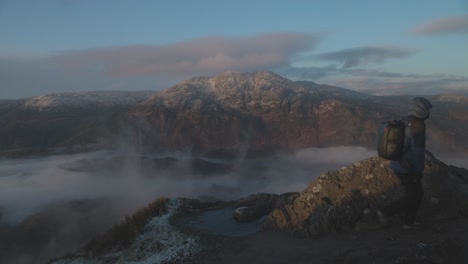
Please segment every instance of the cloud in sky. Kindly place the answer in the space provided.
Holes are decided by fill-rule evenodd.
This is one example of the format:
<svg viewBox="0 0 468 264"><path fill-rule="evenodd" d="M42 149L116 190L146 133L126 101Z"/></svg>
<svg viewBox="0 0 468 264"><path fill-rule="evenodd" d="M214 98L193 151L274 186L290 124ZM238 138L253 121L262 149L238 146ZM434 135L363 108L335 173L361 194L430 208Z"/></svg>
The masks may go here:
<svg viewBox="0 0 468 264"><path fill-rule="evenodd" d="M309 33L278 32L245 37L233 38L214 37L197 39L164 46L131 46L98 48L64 53L57 55L53 58L58 64L71 69L82 71L101 72L113 76L125 77L130 76L161 75L179 79L188 76L214 74L229 70L239 70L246 71L270 68L289 63L290 59L299 53L312 48L316 45L319 39L318 35Z"/></svg>
<svg viewBox="0 0 468 264"><path fill-rule="evenodd" d="M23 97L55 92L70 92L84 90L147 90L164 89L179 82L192 77L202 75L214 75L229 70L247 71L266 70L289 64L291 59L303 52L314 48L320 39L320 35L311 33L277 32L244 37L232 38L215 37L195 39L168 45L154 46L141 45L136 46L107 47L70 51L39 58L23 58L8 56L0 56L0 86L8 88L0 90L0 99Z"/></svg>
<svg viewBox="0 0 468 264"><path fill-rule="evenodd" d="M286 67L278 70L278 73L283 75L288 78L295 80L306 80L324 83L376 95L401 95L408 94L421 95L438 94L442 93L451 94L459 94L468 95L468 77L455 75L439 74L407 74L396 72L357 68L348 69L339 67L335 64L322 67Z"/></svg>
<svg viewBox="0 0 468 264"><path fill-rule="evenodd" d="M464 15L460 16L454 16L430 21L418 26L411 30L411 33L418 35L427 35L444 34L457 33L468 34L468 15Z"/></svg>
<svg viewBox="0 0 468 264"><path fill-rule="evenodd" d="M74 92L88 90L100 91L105 90L160 90L168 88L177 83L195 76L206 75L215 75L228 70L246 71L271 70L294 80L305 80L318 81L360 91L379 93L384 89L393 89L399 93L418 87L414 92L422 92L451 91L465 93L468 89L467 77L447 75L427 75L381 71L365 68L369 65L383 63L392 59L403 59L411 57L418 50L395 46L364 46L313 55L303 55L307 52L313 51L321 40L321 34L307 33L278 32L244 37L230 38L216 37L196 39L172 44L156 46L135 46L105 47L62 52L44 57L33 57L29 56L17 57L0 55L0 88L0 99L17 98L59 92ZM331 63L327 66L313 66L300 68L290 66L295 60L314 63L318 60Z"/></svg>
<svg viewBox="0 0 468 264"><path fill-rule="evenodd" d="M361 66L374 63L382 63L389 59L402 58L407 58L414 54L415 50L400 47L388 46L365 46L361 47L357 47L338 51L319 54L312 57L324 61L330 61L343 63L342 68L346 69L358 66Z"/></svg>

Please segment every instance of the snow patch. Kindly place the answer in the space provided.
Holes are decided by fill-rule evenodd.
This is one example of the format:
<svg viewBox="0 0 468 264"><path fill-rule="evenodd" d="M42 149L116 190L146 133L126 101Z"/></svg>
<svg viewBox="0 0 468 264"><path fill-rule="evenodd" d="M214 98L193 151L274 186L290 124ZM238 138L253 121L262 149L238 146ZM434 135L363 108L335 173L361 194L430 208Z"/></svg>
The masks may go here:
<svg viewBox="0 0 468 264"><path fill-rule="evenodd" d="M169 221L172 216L176 213L179 206L179 199L169 201L169 213L161 217L155 217L145 226L144 233L138 237L130 249L126 259L125 263L132 264L172 263L175 262L179 263L200 252L202 248L202 246L198 237L188 236L172 226Z"/></svg>
<svg viewBox="0 0 468 264"><path fill-rule="evenodd" d="M133 244L129 249L118 252L115 252L114 256L120 256L115 263L136 264L171 263L182 263L188 261L189 258L201 252L203 248L199 237L193 236L189 236L181 232L170 224L170 220L173 215L177 213L180 203L180 199L173 199L168 202L168 213L162 216L152 218L148 224L144 228L144 233L138 236ZM73 259L68 258L55 261L51 264L101 264L108 263L108 261L95 259L81 258Z"/></svg>
<svg viewBox="0 0 468 264"><path fill-rule="evenodd" d="M441 95L439 98L440 101L447 102L454 102L459 103L464 102L468 102L468 96L458 95Z"/></svg>
<svg viewBox="0 0 468 264"><path fill-rule="evenodd" d="M127 91L90 91L86 92L58 93L27 98L24 103L23 107L36 109L40 110L44 110L57 107L87 107L93 105L109 107L112 106L127 106L136 104L148 98L154 92L148 91L133 92Z"/></svg>

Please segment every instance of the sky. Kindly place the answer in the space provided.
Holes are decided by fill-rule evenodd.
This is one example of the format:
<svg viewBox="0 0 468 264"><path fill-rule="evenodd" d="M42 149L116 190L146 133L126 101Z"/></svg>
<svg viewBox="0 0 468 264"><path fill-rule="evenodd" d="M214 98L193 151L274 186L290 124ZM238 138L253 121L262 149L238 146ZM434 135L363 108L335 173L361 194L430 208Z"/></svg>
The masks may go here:
<svg viewBox="0 0 468 264"><path fill-rule="evenodd" d="M378 95L399 94L468 94L468 0L444 0L383 1L367 0L341 1L336 0L294 1L272 1L248 0L228 1L200 0L196 1L164 0L0 0L0 99L10 99L62 92L73 92L95 90L162 90L195 76L213 76L229 70L244 72L270 70L292 80L305 80L332 85Z"/></svg>

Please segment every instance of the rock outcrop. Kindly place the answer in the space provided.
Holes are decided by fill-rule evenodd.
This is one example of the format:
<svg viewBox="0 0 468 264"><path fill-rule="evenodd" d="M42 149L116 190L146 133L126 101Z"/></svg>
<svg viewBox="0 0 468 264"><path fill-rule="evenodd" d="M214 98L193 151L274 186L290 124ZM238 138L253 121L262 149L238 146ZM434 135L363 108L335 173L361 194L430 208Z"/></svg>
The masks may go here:
<svg viewBox="0 0 468 264"><path fill-rule="evenodd" d="M296 199L280 208L275 209L267 218L263 224L266 228L291 232L303 236L315 236L326 233L364 228L373 228L380 225L376 212L390 202L402 198L404 192L390 168L387 161L377 157L373 157L334 171L324 173L309 185ZM461 214L468 214L468 170L448 165L436 159L430 152L426 152L426 165L423 183L425 194L420 214L425 220L455 216ZM391 220L395 223L399 221L398 217Z"/></svg>

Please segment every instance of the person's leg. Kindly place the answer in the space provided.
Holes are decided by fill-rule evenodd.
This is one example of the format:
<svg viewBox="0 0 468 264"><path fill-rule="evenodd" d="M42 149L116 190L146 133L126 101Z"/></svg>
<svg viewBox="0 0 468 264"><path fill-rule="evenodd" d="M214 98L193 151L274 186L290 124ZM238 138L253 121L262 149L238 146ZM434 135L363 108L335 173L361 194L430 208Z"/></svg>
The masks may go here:
<svg viewBox="0 0 468 264"><path fill-rule="evenodd" d="M405 188L406 188L408 194L407 197L407 203L404 210L405 213L404 218L404 224L407 225L412 225L415 221L419 208L421 204L424 193L421 182L417 181L418 182L414 182L405 184Z"/></svg>

